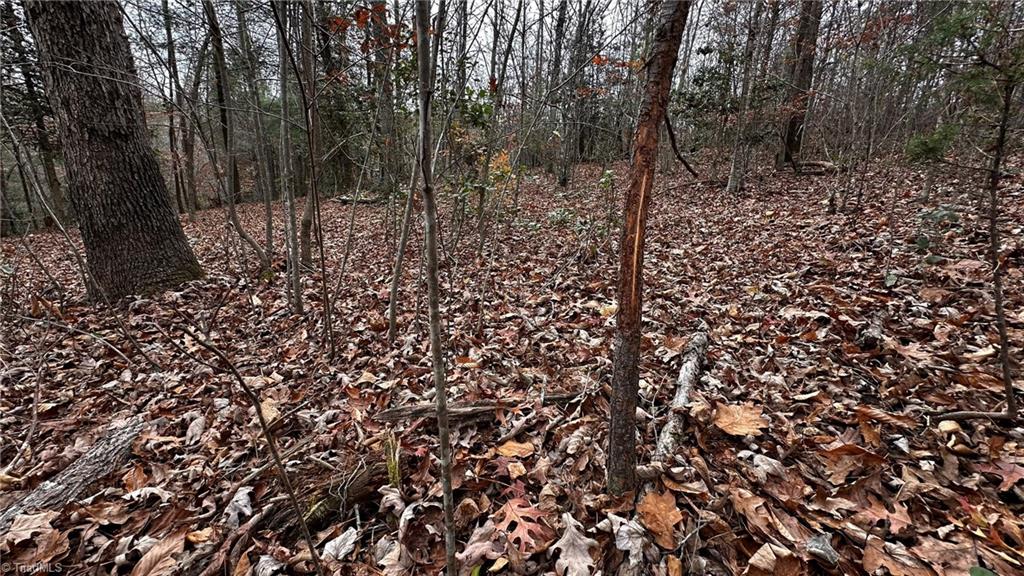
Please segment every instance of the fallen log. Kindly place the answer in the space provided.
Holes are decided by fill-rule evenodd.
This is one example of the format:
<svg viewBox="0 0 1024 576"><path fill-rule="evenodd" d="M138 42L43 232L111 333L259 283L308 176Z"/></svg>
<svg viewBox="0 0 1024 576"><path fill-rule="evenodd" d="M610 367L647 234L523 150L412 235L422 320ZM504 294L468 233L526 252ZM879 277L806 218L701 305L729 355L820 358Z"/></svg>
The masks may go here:
<svg viewBox="0 0 1024 576"><path fill-rule="evenodd" d="M386 198L385 196L372 196L368 197L342 197L332 198L333 201L343 204L362 204L369 205L383 203Z"/></svg>
<svg viewBox="0 0 1024 576"><path fill-rule="evenodd" d="M839 173L843 170L834 163L826 161L817 161L809 160L807 161L799 161L794 164L795 170L797 174L808 175L816 175L835 174Z"/></svg>
<svg viewBox="0 0 1024 576"><path fill-rule="evenodd" d="M665 471L670 464L670 460L678 451L684 437L686 412L685 407L689 400L691 390L699 378L702 370L708 344L707 334L701 331L693 335L684 352L679 372L677 377L674 397L671 403L667 422L659 434L654 457L651 464L637 467L637 476L645 480L652 480Z"/></svg>
<svg viewBox="0 0 1024 576"><path fill-rule="evenodd" d="M105 477L118 467L145 426L144 418L140 414L116 426L111 426L103 437L96 441L90 449L53 478L43 482L25 497L5 510L0 516L0 532L7 531L17 515L40 510L57 510L74 501L99 479Z"/></svg>
<svg viewBox="0 0 1024 576"><path fill-rule="evenodd" d="M697 332L691 339L686 348L676 382L676 388L674 397L670 407L668 421L660 433L655 453L655 460L664 462L676 453L682 441L685 424L685 407L689 400L690 392L695 384L699 379L704 363L708 342L707 334L703 332Z"/></svg>

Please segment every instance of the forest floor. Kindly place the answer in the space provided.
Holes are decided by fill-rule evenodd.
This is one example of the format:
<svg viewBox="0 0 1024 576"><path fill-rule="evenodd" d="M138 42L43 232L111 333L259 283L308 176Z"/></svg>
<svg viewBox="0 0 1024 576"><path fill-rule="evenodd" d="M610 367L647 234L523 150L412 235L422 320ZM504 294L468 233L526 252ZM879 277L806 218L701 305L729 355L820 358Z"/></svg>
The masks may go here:
<svg viewBox="0 0 1024 576"><path fill-rule="evenodd" d="M976 565L1006 576L1024 571L1024 428L985 421L943 423L938 415L950 409L1002 409L985 219L976 218L967 183L942 177L928 207L917 202L923 174L892 168L865 175L863 205L831 216L825 201L848 177L765 174L737 197L682 174L659 175L647 246L639 460L644 465L667 415L681 352L703 322L710 332L705 375L690 396L684 454L637 499L615 500L602 493L618 232L601 234L610 204L597 168L583 168L567 192L542 175L523 176L519 216L498 226L493 260L475 259L475 219L469 214L458 242L446 199L442 315L446 323L452 405L481 407L454 418L456 520L463 572L559 573L776 574L966 575ZM324 561L337 574L436 574L444 561L435 426L430 412L384 421L383 410L431 400L431 384L424 293L417 287L419 238L411 240L395 346L385 342L387 295L393 247L382 205L358 205L349 269L339 278L351 206L329 201L323 215L329 289L340 286L333 315L336 354L325 345L319 272L304 275L307 315L288 313L283 275L261 281L224 224L223 210L206 210L184 225L208 276L172 292L121 304L116 313L159 368L148 363L124 335L111 311L88 306L63 236L49 232L3 241L3 259L11 275L5 291L0 429L4 465L26 444L19 462L0 477L0 511L68 466L117 423L141 414L147 424L125 461L107 466L74 504L20 516L0 541L5 563L59 565L65 574L164 574L177 563L183 573L236 574L309 573L313 565L246 398L219 361L181 329L183 325L221 348L260 397ZM1018 175L1004 189L1006 307L1013 358L1024 348L1024 192ZM385 455L393 437L398 445L397 487L389 487ZM242 221L261 238L262 205L245 205ZM64 286L64 301L43 269ZM618 167L615 189L624 186L625 169Z"/></svg>

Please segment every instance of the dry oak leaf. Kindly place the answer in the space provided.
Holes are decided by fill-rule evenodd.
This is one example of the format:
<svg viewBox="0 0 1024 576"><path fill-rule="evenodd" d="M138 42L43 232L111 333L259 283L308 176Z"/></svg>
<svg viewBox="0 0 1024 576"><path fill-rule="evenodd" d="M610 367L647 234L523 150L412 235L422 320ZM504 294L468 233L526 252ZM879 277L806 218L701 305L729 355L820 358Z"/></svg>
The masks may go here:
<svg viewBox="0 0 1024 576"><path fill-rule="evenodd" d="M490 519L482 526L475 528L463 551L455 554L462 567L460 574L470 574L475 567L480 565L486 560L493 560L499 558L502 553L502 548L495 540L495 525Z"/></svg>
<svg viewBox="0 0 1024 576"><path fill-rule="evenodd" d="M875 536L870 536L865 545L863 557L863 568L869 573L874 573L882 567L886 568L892 576L934 576L934 572L925 566L913 556L909 552L902 543L886 542Z"/></svg>
<svg viewBox="0 0 1024 576"><path fill-rule="evenodd" d="M655 542L664 549L670 550L676 548L678 542L674 536L674 528L682 519L682 515L677 506L675 497L670 491L659 493L652 491L643 498L637 508L640 522L654 535Z"/></svg>
<svg viewBox="0 0 1024 576"><path fill-rule="evenodd" d="M518 543L518 549L520 553L525 553L528 548L537 548L537 540L545 541L553 536L552 529L537 521L541 518L548 515L548 513L538 509L522 498L513 498L506 502L496 513L496 527L507 534L510 543Z"/></svg>
<svg viewBox="0 0 1024 576"><path fill-rule="evenodd" d="M509 440L497 448L497 452L501 455L507 457L528 457L534 453L534 448L533 444L528 442L521 443L513 440Z"/></svg>
<svg viewBox="0 0 1024 576"><path fill-rule="evenodd" d="M57 512L48 511L29 515L22 514L15 517L9 531L0 542L0 556L9 561L4 564L5 568L10 564L26 566L49 562L56 558L62 557L68 552L70 545L66 534L62 533L51 526L51 521L61 515ZM30 546L21 547L17 545L28 542Z"/></svg>
<svg viewBox="0 0 1024 576"><path fill-rule="evenodd" d="M719 404L714 418L714 424L728 434L736 436L759 435L761 429L768 426L768 422L762 413L762 407L756 406L751 403L740 405Z"/></svg>
<svg viewBox="0 0 1024 576"><path fill-rule="evenodd" d="M145 553L133 569L130 576L161 576L172 573L179 563L173 556L183 551L187 529L181 529L171 534L156 544Z"/></svg>
<svg viewBox="0 0 1024 576"><path fill-rule="evenodd" d="M804 573L801 561L787 548L769 543L765 543L749 560L745 575L750 576L799 576Z"/></svg>
<svg viewBox="0 0 1024 576"><path fill-rule="evenodd" d="M916 420L910 417L886 412L876 408L868 406L858 406L856 410L858 418L861 422L871 420L909 429L917 428L918 423Z"/></svg>
<svg viewBox="0 0 1024 576"><path fill-rule="evenodd" d="M616 548L629 554L628 562L630 567L638 567L643 559L643 550L645 546L646 539L643 526L634 520L629 520L610 512L606 519L597 524L596 528L614 535Z"/></svg>
<svg viewBox="0 0 1024 576"><path fill-rule="evenodd" d="M566 528L560 539L548 550L549 556L552 550L557 549L561 552L555 566L558 576L590 576L595 565L589 550L598 546L598 542L584 534L582 524L577 521L566 511L561 517Z"/></svg>
<svg viewBox="0 0 1024 576"><path fill-rule="evenodd" d="M869 495L867 499L869 504L861 506L860 510L851 518L854 523L865 528L873 528L880 521L888 522L891 533L898 535L911 526L913 522L908 513L907 507L896 500L891 503L894 512L890 512L885 503L873 495Z"/></svg>
<svg viewBox="0 0 1024 576"><path fill-rule="evenodd" d="M0 550L9 551L9 546L18 544L26 540L32 539L34 535L42 533L55 531L51 524L53 520L60 516L60 512L50 511L45 511L34 514L20 514L15 517L8 531L0 542Z"/></svg>
<svg viewBox="0 0 1024 576"><path fill-rule="evenodd" d="M974 466L976 471L995 474L1001 477L1002 481L998 489L999 492L1009 491L1020 480L1024 479L1024 467L1014 463L1000 460L992 463L986 463Z"/></svg>
<svg viewBox="0 0 1024 576"><path fill-rule="evenodd" d="M970 573L971 567L979 565L980 561L977 555L978 548L968 537L960 541L949 542L926 536L921 536L917 545L911 547L909 551L925 563L940 576L961 576Z"/></svg>

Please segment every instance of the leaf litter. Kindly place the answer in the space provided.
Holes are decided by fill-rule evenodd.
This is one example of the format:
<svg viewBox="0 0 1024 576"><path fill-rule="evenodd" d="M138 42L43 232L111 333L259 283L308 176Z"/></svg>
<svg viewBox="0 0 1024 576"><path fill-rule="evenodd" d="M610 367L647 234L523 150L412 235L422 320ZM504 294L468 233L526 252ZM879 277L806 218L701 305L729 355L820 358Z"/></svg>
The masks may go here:
<svg viewBox="0 0 1024 576"><path fill-rule="evenodd" d="M569 190L559 191L547 175L526 175L517 218L500 223L494 266L479 265L457 222L445 217L442 315L446 322L453 404L477 407L454 421L454 470L462 572L579 575L635 572L730 574L882 573L940 576L987 569L1002 576L1024 572L1024 450L1021 425L941 421L942 410L998 407L1000 386L984 227L949 180L943 200L963 212L956 224L930 224L918 217L918 175L897 170L864 176L878 193L853 214L829 216L822 202L830 179L763 174L740 197L672 174L660 177L648 241L640 410L641 464L650 461L656 436L668 414L678 356L698 321L711 326L706 374L691 395L683 451L634 498L616 500L603 493L615 263L614 236L596 233L607 210L591 191L601 171L582 167ZM395 237L384 206L358 205L353 255L334 302L338 353L328 358L317 272L303 275L306 316L289 314L279 253L273 282L254 278L255 263L225 231L222 210L204 211L184 228L209 275L174 292L126 301L116 311L157 367L146 363L105 309L89 306L63 237L34 233L26 241L64 290L57 291L19 243L4 239L3 258L17 273L12 316L5 317L2 414L5 462L26 442L20 462L4 471L0 507L7 508L86 452L113 420L142 413L149 422L127 461L97 478L87 495L59 510L25 511L0 538L3 555L25 563L59 563L65 573L199 573L212 567L238 575L305 574L313 564L260 438L251 406L178 325L182 322L224 350L259 396L328 567L337 574L435 574L444 566L443 530L433 418L428 414L382 423L376 413L429 400L432 387L415 237L402 290L397 344L385 344L388 273ZM1020 227L1006 236L1006 296L1012 358L1024 344ZM326 202L323 217L329 273L339 270L349 206ZM1004 195L1007 220L1024 221L1020 186ZM262 224L261 206L241 206L242 221L253 230ZM926 259L915 240L926 232L942 257Z"/></svg>

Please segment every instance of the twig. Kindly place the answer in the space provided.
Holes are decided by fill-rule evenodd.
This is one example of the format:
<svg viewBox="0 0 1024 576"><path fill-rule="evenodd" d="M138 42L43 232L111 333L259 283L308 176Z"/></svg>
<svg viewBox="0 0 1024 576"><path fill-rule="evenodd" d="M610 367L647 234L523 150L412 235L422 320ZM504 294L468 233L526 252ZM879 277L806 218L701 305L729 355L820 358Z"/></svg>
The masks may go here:
<svg viewBox="0 0 1024 576"><path fill-rule="evenodd" d="M52 326L64 328L70 331L87 336L96 340L114 352L129 364L135 363L130 359L118 348L105 339L93 333L79 329L66 323L62 324L41 318L34 318L17 314L17 317L25 321L36 322L41 322Z"/></svg>
<svg viewBox="0 0 1024 576"><path fill-rule="evenodd" d="M33 401L30 427L25 437L18 450L8 464L0 472L0 476L7 476L13 470L29 447L34 436L38 425L38 412L41 390L41 379L40 372L45 361L45 352L37 364L37 368L33 372L35 383L35 387Z"/></svg>
<svg viewBox="0 0 1024 576"><path fill-rule="evenodd" d="M698 174L691 166L679 150L675 134L669 118L670 115L666 113L664 116L667 131L672 149L676 157L683 165L690 174L695 178L699 178Z"/></svg>
<svg viewBox="0 0 1024 576"><path fill-rule="evenodd" d="M260 428L286 491L297 518L316 570L319 576L327 576L315 546L315 542L303 515L297 496L286 469L278 451L264 414L257 394L245 381L234 365L222 351L213 344L207 341L186 326L180 326L181 330L191 337L201 346L217 356L226 367L220 370L229 372L234 378L254 408Z"/></svg>
<svg viewBox="0 0 1024 576"><path fill-rule="evenodd" d="M993 421L1011 423L1017 420L1016 416L1005 412L968 411L956 411L937 415L936 418L943 420L947 420L962 421L978 419L988 419Z"/></svg>

